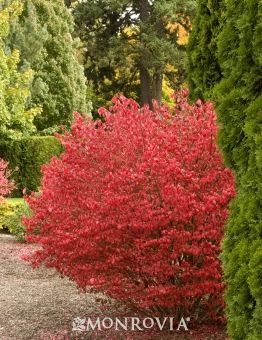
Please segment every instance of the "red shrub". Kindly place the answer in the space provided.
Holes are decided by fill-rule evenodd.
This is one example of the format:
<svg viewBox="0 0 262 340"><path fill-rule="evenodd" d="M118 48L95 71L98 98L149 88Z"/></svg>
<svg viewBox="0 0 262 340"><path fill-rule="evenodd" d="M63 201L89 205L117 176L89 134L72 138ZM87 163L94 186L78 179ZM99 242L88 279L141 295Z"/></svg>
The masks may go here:
<svg viewBox="0 0 262 340"><path fill-rule="evenodd" d="M9 164L2 159L0 159L0 202L2 201L3 197L4 196L8 195L14 187L14 185L13 181L9 181L8 178L10 174L10 173L7 168L8 165Z"/></svg>
<svg viewBox="0 0 262 340"><path fill-rule="evenodd" d="M34 215L25 221L28 227L28 239L42 245L42 250L38 251L32 260L35 265L43 262L75 281L82 288L91 286L114 297L134 304L142 309L167 313L185 312L190 313L202 309L218 315L222 304L221 293L223 289L220 264L218 257L224 224L228 214L228 203L234 194L233 175L224 166L216 145L217 128L215 115L211 103L200 103L190 106L187 102L187 93L183 91L176 96L177 104L172 115L163 107L156 107L153 113L146 107L140 108L136 102L121 96L113 98L114 106L108 111L100 108L100 114L104 115L105 123L88 121L76 114L71 134L61 137L65 150L60 159L54 158L44 167L41 193L27 198Z"/></svg>

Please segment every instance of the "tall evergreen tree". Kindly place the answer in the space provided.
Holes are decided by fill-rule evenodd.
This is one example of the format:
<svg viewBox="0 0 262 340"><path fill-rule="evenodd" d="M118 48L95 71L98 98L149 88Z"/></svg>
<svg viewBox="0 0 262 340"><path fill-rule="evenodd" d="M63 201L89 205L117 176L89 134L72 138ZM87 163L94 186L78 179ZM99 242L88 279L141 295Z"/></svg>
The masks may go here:
<svg viewBox="0 0 262 340"><path fill-rule="evenodd" d="M262 172L262 62L261 54L262 48L262 2L255 0L229 0L226 2L225 23L223 29L218 38L218 59L223 74L223 78L214 89L214 98L217 104L217 110L221 126L220 141L221 148L228 163L235 170L238 187L238 195L232 206L231 215L227 228L223 251L223 257L226 283L228 288L226 296L229 333L233 339L259 339L262 333L261 317L262 313L262 291L261 287L262 267L262 188L261 184Z"/></svg>
<svg viewBox="0 0 262 340"><path fill-rule="evenodd" d="M205 63L203 69L200 63L194 63L194 59L206 61L209 44L200 49L194 41L197 32L208 30L212 24L211 15L207 21L196 20L193 32L189 54L189 78L192 91L194 96L210 97L215 101L220 125L219 143L227 163L236 172L237 196L232 204L230 217L226 229L222 255L225 278L227 286L226 295L226 309L228 320L228 330L232 339L240 340L245 339L256 340L261 338L262 330L261 316L262 312L262 291L261 287L262 267L262 187L261 183L262 173L262 62L261 54L262 48L262 2L255 0L228 0L223 2L225 6L222 12L221 20L222 24L220 33L214 32L213 39L217 40L214 51L216 65L218 64L221 73L218 78L212 78L211 84L205 74L206 69L211 75L214 63ZM207 7L202 1L202 10L207 12L211 1L205 1ZM204 74L201 80L201 70Z"/></svg>
<svg viewBox="0 0 262 340"><path fill-rule="evenodd" d="M0 140L16 139L26 135L34 134L36 131L33 121L36 114L41 112L41 109L36 107L29 109L28 106L28 101L30 97L30 86L32 81L33 73L31 69L26 69L28 70L19 72L19 50L14 50L10 51L6 46L6 42L10 29L10 22L19 16L23 10L20 2L16 0L12 0L8 5L5 3L0 4Z"/></svg>
<svg viewBox="0 0 262 340"><path fill-rule="evenodd" d="M167 75L172 82L180 85L183 80L184 68L185 46L179 44L178 29L182 26L187 32L190 28L190 23L195 7L195 0L189 0L184 1L178 0L173 1L161 0L151 1L147 0L89 0L85 1L73 1L73 10L77 31L85 45L85 73L88 81L94 84L95 91L97 96L104 96L109 101L115 92L122 92L126 95L140 98L140 104L151 103L153 98L161 102L162 96L162 87L163 75ZM177 29L170 30L170 23ZM168 71L166 66L170 66Z"/></svg>
<svg viewBox="0 0 262 340"><path fill-rule="evenodd" d="M206 99L210 97L213 86L221 79L221 71L217 57L217 37L220 31L221 27L223 0L198 0L196 14L193 23L193 28L189 38L188 49L187 71L188 75L188 82L190 90L191 99Z"/></svg>
<svg viewBox="0 0 262 340"><path fill-rule="evenodd" d="M87 92L85 81L84 72L77 59L76 41L73 40L71 34L73 30L73 19L63 0L23 0L24 4L24 10L18 21L14 22L10 36L10 47L21 50L21 61L20 65L22 69L30 66L34 71L34 79L32 85L31 105L42 105L42 114L36 116L35 121L38 131L45 131L45 133L55 130L61 125L69 126L71 122L73 111L77 110L84 113L88 111Z"/></svg>

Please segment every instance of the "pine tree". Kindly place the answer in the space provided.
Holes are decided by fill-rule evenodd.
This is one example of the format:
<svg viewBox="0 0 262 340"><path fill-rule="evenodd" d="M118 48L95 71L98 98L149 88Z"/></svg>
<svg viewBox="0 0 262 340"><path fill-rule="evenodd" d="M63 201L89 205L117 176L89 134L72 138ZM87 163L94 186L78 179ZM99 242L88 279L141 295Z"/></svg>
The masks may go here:
<svg viewBox="0 0 262 340"><path fill-rule="evenodd" d="M36 107L29 109L27 104L30 97L30 87L33 77L33 73L31 69L20 72L18 67L20 54L18 50L9 51L6 45L6 40L10 30L10 22L19 16L22 11L22 7L19 1L14 0L9 3L9 5L5 4L0 5L0 140L16 139L26 135L34 134L36 131L33 121L36 114L41 112L41 109Z"/></svg>
<svg viewBox="0 0 262 340"><path fill-rule="evenodd" d="M88 81L94 84L96 95L104 100L110 100L115 92L121 92L127 96L139 99L141 104L147 103L151 105L153 98L161 102L162 96L162 85L164 74L173 85L181 85L184 79L185 46L179 44L179 37L178 30L182 27L188 32L191 26L191 19L194 12L195 0L182 1L178 0L174 1L158 0L152 1L138 0L134 1L126 0L73 1L73 12L76 24L76 30L85 45L85 73ZM176 29L171 30L169 25L173 25Z"/></svg>
<svg viewBox="0 0 262 340"><path fill-rule="evenodd" d="M211 92L213 87L221 78L221 72L217 57L217 36L220 31L223 0L198 0L196 14L193 23L192 31L189 38L188 49L187 71L188 75L188 80L191 96L194 99L206 99L210 98Z"/></svg>
<svg viewBox="0 0 262 340"><path fill-rule="evenodd" d="M34 71L34 79L32 85L31 105L41 105L43 109L41 115L36 116L35 121L38 131L45 133L58 129L60 125L69 126L71 122L73 111L88 112L87 91L83 69L78 62L77 57L76 41L72 39L73 23L72 17L62 0L24 0L25 5L24 10L18 21L13 23L12 30L10 37L10 46L17 48L21 51L21 61L20 66L22 69L30 66Z"/></svg>

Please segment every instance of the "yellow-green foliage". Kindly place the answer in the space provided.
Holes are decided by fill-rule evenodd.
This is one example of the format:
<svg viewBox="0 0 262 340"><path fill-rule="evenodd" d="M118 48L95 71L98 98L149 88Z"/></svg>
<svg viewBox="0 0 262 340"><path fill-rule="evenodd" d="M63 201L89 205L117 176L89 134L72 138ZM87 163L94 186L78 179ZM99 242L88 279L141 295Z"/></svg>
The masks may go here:
<svg viewBox="0 0 262 340"><path fill-rule="evenodd" d="M63 0L23 0L24 8L20 17L12 23L8 40L9 45L11 49L18 48L20 52L20 64L23 68L29 65L34 72L34 78L31 87L31 94L29 104L29 108L42 105L42 112L35 117L34 121L39 133L46 135L53 134L54 131L61 131L61 126L70 127L72 120L74 110L83 113L88 113L90 109L90 103L86 103L87 95L86 81L83 68L78 62L76 58L77 52L80 47L80 42L72 37L73 33L74 25L72 16L66 7Z"/></svg>
<svg viewBox="0 0 262 340"><path fill-rule="evenodd" d="M23 199L14 199L10 200L4 199L6 200L2 200L0 204L0 229L4 229L2 228L6 227L6 221L13 213L14 215L14 211L17 205L19 205Z"/></svg>
<svg viewBox="0 0 262 340"><path fill-rule="evenodd" d="M0 206L0 229L3 229L5 226L5 221L8 216L12 213L12 209L11 206L9 206L6 200L5 201L1 201Z"/></svg>
<svg viewBox="0 0 262 340"><path fill-rule="evenodd" d="M24 227L21 220L23 215L28 215L29 213L29 209L25 201L21 198L9 198L11 199L6 199L0 203L0 229L6 228L11 234L15 235L18 239L23 240L24 236Z"/></svg>
<svg viewBox="0 0 262 340"><path fill-rule="evenodd" d="M29 135L35 132L35 127L33 123L33 119L37 113L41 112L40 108L27 109L27 102L30 95L30 86L33 78L33 74L31 69L21 72L19 71L18 66L20 58L18 50L8 51L6 44L6 40L9 34L11 21L20 15L22 11L21 1L14 0L7 6L0 6L0 139L17 139L24 135Z"/></svg>

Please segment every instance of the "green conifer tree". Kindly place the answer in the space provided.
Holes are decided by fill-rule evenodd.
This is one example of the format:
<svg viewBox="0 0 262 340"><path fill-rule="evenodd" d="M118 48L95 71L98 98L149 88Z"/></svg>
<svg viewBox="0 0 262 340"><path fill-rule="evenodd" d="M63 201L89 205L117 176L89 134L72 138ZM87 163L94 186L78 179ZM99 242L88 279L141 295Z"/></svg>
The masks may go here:
<svg viewBox="0 0 262 340"><path fill-rule="evenodd" d="M30 97L30 87L33 77L33 73L31 69L20 72L18 67L19 61L19 51L15 50L9 51L6 45L6 41L10 30L10 22L19 16L23 10L20 1L14 0L9 3L9 5L2 3L0 6L0 140L17 139L23 136L33 134L37 131L33 122L33 121L36 114L41 112L40 107L28 108L28 101Z"/></svg>
<svg viewBox="0 0 262 340"><path fill-rule="evenodd" d="M219 34L221 26L221 19L223 0L197 0L197 11L193 23L193 27L189 39L187 64L188 82L190 90L190 97L195 100L199 98L204 99L210 98L213 87L221 78L221 72L217 57L217 35Z"/></svg>
<svg viewBox="0 0 262 340"><path fill-rule="evenodd" d="M257 340L261 338L262 330L261 316L262 312L262 207L262 90L262 2L255 0L233 0L221 1L220 23L215 25L219 31L213 31L210 37L204 41L201 32L208 32L213 23L212 18L213 13L209 11L211 4L216 5L218 1L199 1L199 12L201 8L203 13L210 13L209 18L198 16L194 24L193 31L189 46L189 82L193 96L214 99L220 125L219 144L227 164L235 171L237 190L237 196L232 203L230 216L226 228L222 257L226 287L226 311L228 319L228 331L232 340ZM209 46L214 46L213 52L214 59L209 59ZM220 73L211 74L216 64ZM211 41L215 41L215 45L210 45Z"/></svg>
<svg viewBox="0 0 262 340"><path fill-rule="evenodd" d="M156 0L152 1L146 0L90 0L82 1L78 0L66 2L72 5L76 24L76 31L80 36L85 45L85 73L88 80L94 84L95 92L98 98L102 98L104 102L111 99L116 92L120 92L139 100L141 104L152 104L152 100L156 98L160 103L162 99L162 83L164 75L173 86L179 86L184 82L185 62L185 46L179 43L178 24L188 32L191 26L191 19L195 9L195 0L175 0L171 1L163 0ZM170 30L169 24L173 24L176 29Z"/></svg>
<svg viewBox="0 0 262 340"><path fill-rule="evenodd" d="M217 103L216 107L221 127L219 142L227 163L235 170L237 183L237 197L233 203L223 246L223 261L226 284L227 284L226 297L228 324L228 330L232 339L240 340L244 339L253 340L260 339L262 332L261 316L262 312L262 211L262 142L262 60L261 56L262 46L262 2L255 0L227 0L226 4L225 23L221 32L218 37L218 60L222 71L223 77L215 87L213 97Z"/></svg>
<svg viewBox="0 0 262 340"><path fill-rule="evenodd" d="M58 129L61 125L69 127L72 119L73 111L77 111L85 113L89 111L89 104L87 100L87 91L83 68L79 63L77 59L77 51L76 47L77 41L72 39L73 23L72 15L66 7L63 0L24 0L24 10L18 21L13 23L9 40L10 46L21 50L21 61L20 65L22 69L30 66L34 71L34 77L32 85L31 101L31 105L42 105L42 114L36 116L35 123L39 132L48 133Z"/></svg>

